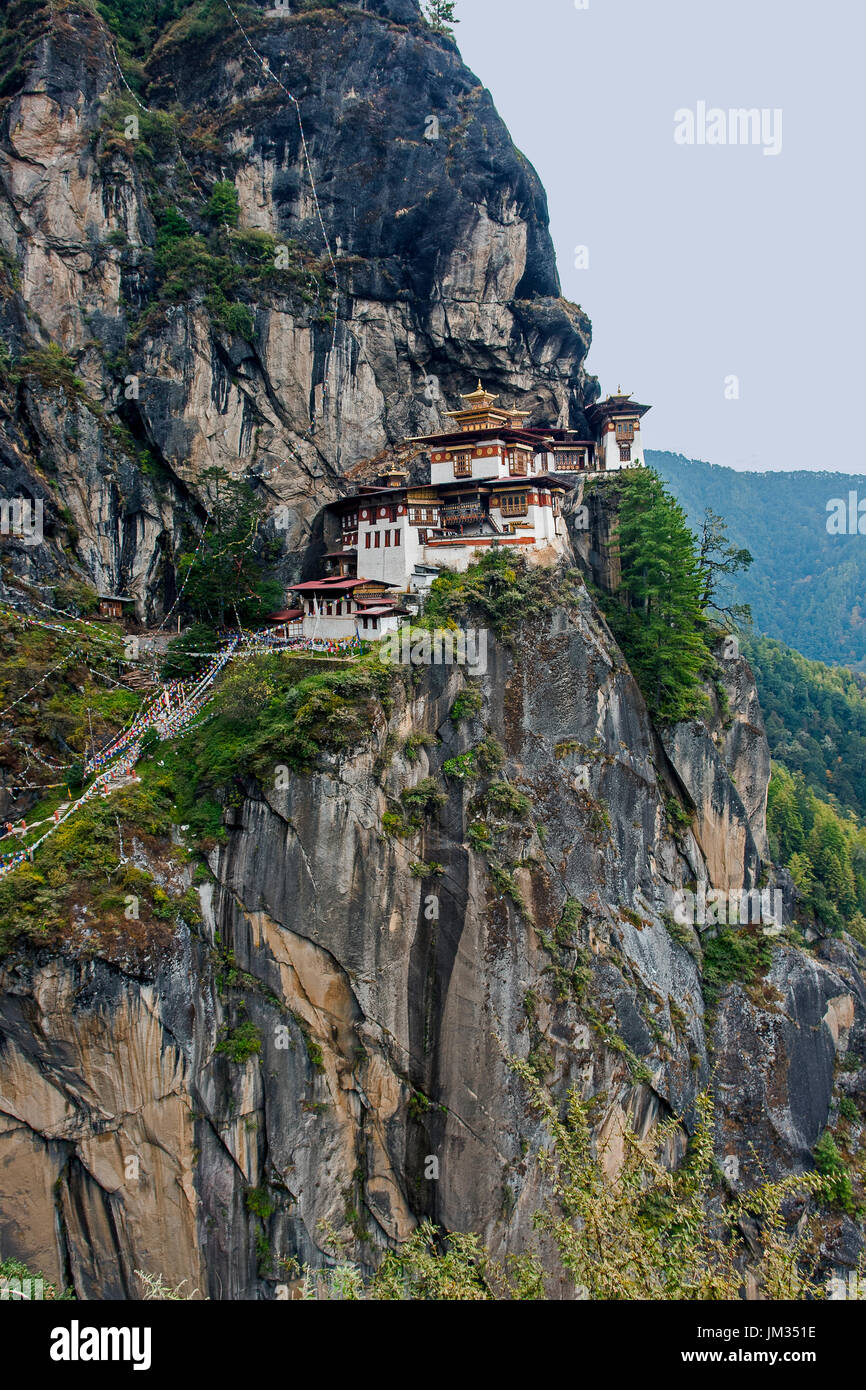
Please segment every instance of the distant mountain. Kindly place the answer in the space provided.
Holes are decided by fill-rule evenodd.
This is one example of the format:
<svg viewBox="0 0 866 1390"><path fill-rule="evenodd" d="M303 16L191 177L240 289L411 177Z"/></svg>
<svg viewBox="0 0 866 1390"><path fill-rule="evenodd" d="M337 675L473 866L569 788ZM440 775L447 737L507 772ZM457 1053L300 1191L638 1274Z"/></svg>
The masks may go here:
<svg viewBox="0 0 866 1390"><path fill-rule="evenodd" d="M855 812L863 822L866 817L866 677L835 666L828 666L805 658L774 640L757 636L744 642L742 649L754 672L773 759L795 774L802 774L805 784L821 798L835 802L842 810Z"/></svg>
<svg viewBox="0 0 866 1390"><path fill-rule="evenodd" d="M866 476L824 472L742 472L666 452L646 450L647 462L661 474L697 529L707 506L727 520L732 541L749 549L755 559L751 569L731 580L731 591L736 600L751 605L757 632L779 639L812 659L866 670L866 535L830 535L827 530L827 502L833 498L846 498L852 489L866 500Z"/></svg>

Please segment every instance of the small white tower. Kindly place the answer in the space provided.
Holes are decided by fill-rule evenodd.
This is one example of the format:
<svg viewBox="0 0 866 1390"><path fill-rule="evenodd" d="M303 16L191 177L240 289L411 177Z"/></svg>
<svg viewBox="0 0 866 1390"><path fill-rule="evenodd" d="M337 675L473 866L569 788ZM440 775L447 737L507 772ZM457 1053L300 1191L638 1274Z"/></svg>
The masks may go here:
<svg viewBox="0 0 866 1390"><path fill-rule="evenodd" d="M596 438L596 466L606 471L616 471L624 468L641 466L645 463L641 435L641 420L651 407L632 401L630 393L624 393L619 386L618 392L588 408L586 414L593 428Z"/></svg>

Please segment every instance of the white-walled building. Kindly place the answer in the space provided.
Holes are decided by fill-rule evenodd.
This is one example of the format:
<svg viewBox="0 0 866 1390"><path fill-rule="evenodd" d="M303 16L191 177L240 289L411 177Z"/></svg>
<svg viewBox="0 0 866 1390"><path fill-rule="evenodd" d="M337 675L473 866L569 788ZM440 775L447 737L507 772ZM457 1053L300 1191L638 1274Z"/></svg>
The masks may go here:
<svg viewBox="0 0 866 1390"><path fill-rule="evenodd" d="M303 615L300 634L306 639L343 640L357 637L361 640L376 640L398 629L406 612L388 592L395 586L374 580L336 575L290 586L290 592L295 595Z"/></svg>
<svg viewBox="0 0 866 1390"><path fill-rule="evenodd" d="M586 414L594 429L597 439L595 450L598 469L606 472L617 471L623 468L644 466L644 458L641 435L641 419L651 407L632 402L630 395L622 393L620 388L619 394L608 396L605 401L597 403L587 408Z"/></svg>
<svg viewBox="0 0 866 1390"><path fill-rule="evenodd" d="M397 594L426 593L439 569L464 570L491 548L513 548L542 561L567 553L568 541L562 503L577 474L613 471L643 464L639 421L648 409L621 392L585 410L594 437L582 439L577 431L560 428L528 427L527 412L504 409L479 383L477 390L463 397L463 409L449 413L456 429L408 442L425 446L430 456L430 483L411 484L406 470L393 465L375 485L364 485L328 507L339 528L339 540L326 557L330 576L291 587L302 612L303 638L375 640L398 628L407 614Z"/></svg>
<svg viewBox="0 0 866 1390"><path fill-rule="evenodd" d="M447 413L455 422L455 431L412 440L430 447L431 485L444 484L456 479L479 480L502 477L529 477L542 474L618 471L621 467L640 466L644 463L639 424L650 407L633 401L629 393L618 392L584 411L590 426L589 437L582 437L578 431L558 427L526 426L527 412L517 412L496 406L496 397L485 391L479 381L476 391L463 397L464 409Z"/></svg>

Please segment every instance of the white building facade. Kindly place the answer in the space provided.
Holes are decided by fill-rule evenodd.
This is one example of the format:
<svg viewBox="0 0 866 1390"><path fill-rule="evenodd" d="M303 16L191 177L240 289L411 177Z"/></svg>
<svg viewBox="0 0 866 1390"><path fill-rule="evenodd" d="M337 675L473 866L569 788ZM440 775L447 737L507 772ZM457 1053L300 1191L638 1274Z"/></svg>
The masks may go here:
<svg viewBox="0 0 866 1390"><path fill-rule="evenodd" d="M640 420L648 409L621 392L585 409L592 437L583 439L576 430L527 426L527 413L505 409L479 383L477 390L463 397L463 409L449 413L454 430L408 442L423 445L430 456L430 483L410 484L406 471L393 465L377 485L361 485L355 494L329 505L339 527L339 546L325 557L332 572L324 578L291 587L296 601L303 610L303 634L306 639L344 640L353 637L374 640L396 630L408 614L398 596L426 592L439 569L463 571L492 548L513 549L542 564L569 551L563 501L578 475L607 473L644 465Z"/></svg>

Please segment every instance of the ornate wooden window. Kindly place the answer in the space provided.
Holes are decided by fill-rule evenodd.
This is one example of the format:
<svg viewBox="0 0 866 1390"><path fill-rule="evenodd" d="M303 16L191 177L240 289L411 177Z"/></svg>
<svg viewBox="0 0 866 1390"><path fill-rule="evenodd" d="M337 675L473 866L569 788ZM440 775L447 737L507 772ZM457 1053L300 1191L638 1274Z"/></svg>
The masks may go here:
<svg viewBox="0 0 866 1390"><path fill-rule="evenodd" d="M635 430L635 421L618 421L615 425L615 431L617 442L633 442Z"/></svg>
<svg viewBox="0 0 866 1390"><path fill-rule="evenodd" d="M453 460L453 471L455 477L466 476L471 476L472 470L472 452L462 452L454 455Z"/></svg>
<svg viewBox="0 0 866 1390"><path fill-rule="evenodd" d="M619 447L620 463L631 462L631 445L628 443L620 443Z"/></svg>
<svg viewBox="0 0 866 1390"><path fill-rule="evenodd" d="M508 449L506 454L508 465L509 474L512 476L525 476L527 472L527 456L524 451L515 449Z"/></svg>
<svg viewBox="0 0 866 1390"><path fill-rule="evenodd" d="M556 467L558 471L578 471L585 469L585 450L562 450L555 454Z"/></svg>
<svg viewBox="0 0 866 1390"><path fill-rule="evenodd" d="M523 493L504 494L501 499L501 512L503 516L523 516L527 514L527 494Z"/></svg>

